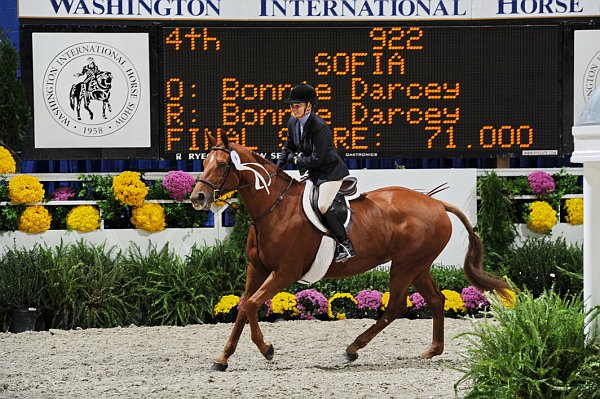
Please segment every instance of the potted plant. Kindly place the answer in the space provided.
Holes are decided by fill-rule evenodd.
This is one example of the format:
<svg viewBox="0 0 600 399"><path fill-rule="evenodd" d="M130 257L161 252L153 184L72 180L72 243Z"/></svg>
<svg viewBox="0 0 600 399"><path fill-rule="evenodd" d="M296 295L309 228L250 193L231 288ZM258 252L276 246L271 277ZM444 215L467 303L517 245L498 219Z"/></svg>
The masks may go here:
<svg viewBox="0 0 600 399"><path fill-rule="evenodd" d="M37 245L28 250L24 249L10 248L0 260L0 306L9 316L9 331L17 333L34 330L38 314L37 309L37 298L39 293L44 285L44 276L40 266L44 261L44 251Z"/></svg>

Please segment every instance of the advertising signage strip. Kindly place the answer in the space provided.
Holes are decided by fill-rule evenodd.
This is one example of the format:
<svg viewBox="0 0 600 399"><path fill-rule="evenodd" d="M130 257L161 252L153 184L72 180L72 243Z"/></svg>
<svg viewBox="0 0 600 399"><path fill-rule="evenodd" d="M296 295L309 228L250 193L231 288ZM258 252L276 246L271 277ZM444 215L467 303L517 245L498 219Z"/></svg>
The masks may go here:
<svg viewBox="0 0 600 399"><path fill-rule="evenodd" d="M19 8L19 18L104 19L137 20L197 20L208 21L213 20L268 21L287 20L310 21L385 20L389 21L434 20L471 20L492 19L600 17L600 0L594 0L18 0Z"/></svg>

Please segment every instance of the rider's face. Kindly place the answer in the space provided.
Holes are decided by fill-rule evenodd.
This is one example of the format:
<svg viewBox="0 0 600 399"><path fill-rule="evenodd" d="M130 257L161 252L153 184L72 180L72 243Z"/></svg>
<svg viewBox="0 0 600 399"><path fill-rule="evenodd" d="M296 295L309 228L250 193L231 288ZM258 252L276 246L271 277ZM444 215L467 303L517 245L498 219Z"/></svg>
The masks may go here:
<svg viewBox="0 0 600 399"><path fill-rule="evenodd" d="M309 111L310 111L310 103L292 103L294 104L290 104L290 109L293 116L297 118L301 118L303 116Z"/></svg>

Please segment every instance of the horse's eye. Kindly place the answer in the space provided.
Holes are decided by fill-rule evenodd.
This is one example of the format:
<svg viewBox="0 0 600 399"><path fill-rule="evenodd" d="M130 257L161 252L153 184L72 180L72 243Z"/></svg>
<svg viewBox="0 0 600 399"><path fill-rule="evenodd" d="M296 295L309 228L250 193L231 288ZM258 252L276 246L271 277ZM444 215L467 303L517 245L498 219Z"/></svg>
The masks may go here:
<svg viewBox="0 0 600 399"><path fill-rule="evenodd" d="M222 168L221 169L226 167L226 163L224 162L219 162L218 164L218 168Z"/></svg>

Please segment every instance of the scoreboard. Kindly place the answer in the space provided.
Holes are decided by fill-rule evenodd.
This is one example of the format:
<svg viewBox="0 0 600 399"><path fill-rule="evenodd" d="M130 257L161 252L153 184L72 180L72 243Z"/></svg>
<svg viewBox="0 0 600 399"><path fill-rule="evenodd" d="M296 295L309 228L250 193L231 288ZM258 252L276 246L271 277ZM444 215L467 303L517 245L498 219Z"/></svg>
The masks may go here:
<svg viewBox="0 0 600 399"><path fill-rule="evenodd" d="M90 146L73 151L69 144L52 148L35 148L35 140L29 140L25 156L29 159L118 159L130 158L188 160L203 159L209 151L208 134L218 136L222 134L270 159L277 159L285 141L290 110L285 102L292 87L305 81L316 89L318 100L317 112L330 126L338 151L347 158L422 158L563 155L572 151L573 95L573 50L572 37L576 24L552 23L521 23L448 22L441 24L342 22L331 24L273 22L261 24L213 22L170 21L164 22L123 25L30 24L21 26L23 58L23 80L30 85L28 90L44 100L45 94L32 84L37 68L41 75L51 67L36 66L32 52L36 32L68 33L74 48L83 48L79 34L121 34L125 41L130 33L147 34L150 105L143 115L140 110L135 117L149 118L151 145L144 147L131 139L128 146ZM120 91L125 91L127 74L120 72L115 60L99 54L100 69L113 69L114 80L110 100L115 112L107 111L106 122L118 117ZM82 107L81 121L69 107L69 87L80 80L70 71L58 76L66 83L56 98L63 102L64 113L77 125L104 121L97 117L92 121ZM89 55L69 53L61 48L60 56L47 57L58 61L62 55L75 63L80 73ZM53 136L52 129L60 128L60 121L44 124L43 132ZM91 101L97 116L102 112L100 101ZM39 105L35 112L44 112Z"/></svg>
<svg viewBox="0 0 600 399"><path fill-rule="evenodd" d="M315 87L318 99L317 113L330 125L338 151L349 157L482 157L502 155L558 155L561 144L561 81L562 29L557 25L517 26L407 26L392 25L360 26L347 24L333 27L271 26L267 27L175 26L161 28L160 76L161 116L161 156L168 159L200 159L209 149L207 134L222 134L270 158L276 158L285 140L289 110L284 102L293 86L305 82Z"/></svg>

